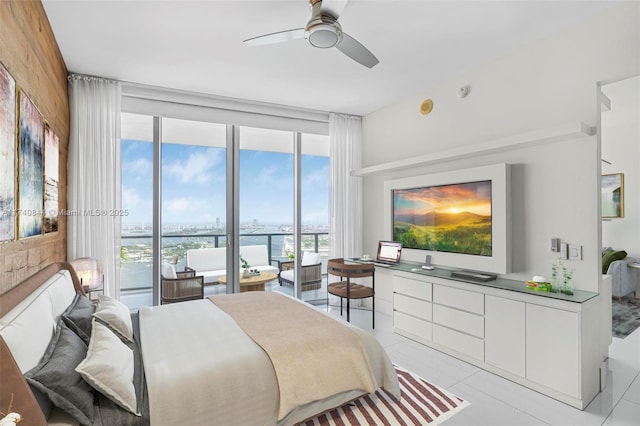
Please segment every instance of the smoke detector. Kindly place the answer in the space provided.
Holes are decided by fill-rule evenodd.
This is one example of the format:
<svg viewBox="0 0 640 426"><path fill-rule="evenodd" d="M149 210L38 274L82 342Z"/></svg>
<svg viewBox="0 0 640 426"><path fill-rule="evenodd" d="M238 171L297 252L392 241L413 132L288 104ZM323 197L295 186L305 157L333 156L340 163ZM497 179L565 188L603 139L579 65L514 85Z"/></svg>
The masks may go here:
<svg viewBox="0 0 640 426"><path fill-rule="evenodd" d="M469 94L470 90L470 86L468 85L458 88L457 95L460 98L464 98Z"/></svg>

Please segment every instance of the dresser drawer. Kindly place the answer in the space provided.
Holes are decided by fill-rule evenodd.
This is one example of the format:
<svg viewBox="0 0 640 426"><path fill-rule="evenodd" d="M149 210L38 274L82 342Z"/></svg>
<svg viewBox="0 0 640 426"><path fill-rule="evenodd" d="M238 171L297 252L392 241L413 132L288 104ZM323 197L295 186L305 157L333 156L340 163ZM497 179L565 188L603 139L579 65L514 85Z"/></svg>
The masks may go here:
<svg viewBox="0 0 640 426"><path fill-rule="evenodd" d="M434 324L433 327L433 341L460 353L470 356L481 361L484 361L484 340L465 334Z"/></svg>
<svg viewBox="0 0 640 426"><path fill-rule="evenodd" d="M428 301L432 301L432 284L427 282L415 280L394 275L393 282L394 293L399 293Z"/></svg>
<svg viewBox="0 0 640 426"><path fill-rule="evenodd" d="M406 296L402 294L394 293L394 311L398 311L404 313L429 321L432 319L432 306L431 302L426 301Z"/></svg>
<svg viewBox="0 0 640 426"><path fill-rule="evenodd" d="M473 335L480 338L484 338L484 317L467 312L457 310L449 307L438 305L433 305L433 322L465 333Z"/></svg>
<svg viewBox="0 0 640 426"><path fill-rule="evenodd" d="M433 301L438 304L450 306L462 310L475 313L480 315L484 315L484 296L483 294L440 285L433 285Z"/></svg>
<svg viewBox="0 0 640 426"><path fill-rule="evenodd" d="M432 338L432 325L430 322L416 318L398 311L394 311L394 326L396 329L403 330L414 335L430 341Z"/></svg>

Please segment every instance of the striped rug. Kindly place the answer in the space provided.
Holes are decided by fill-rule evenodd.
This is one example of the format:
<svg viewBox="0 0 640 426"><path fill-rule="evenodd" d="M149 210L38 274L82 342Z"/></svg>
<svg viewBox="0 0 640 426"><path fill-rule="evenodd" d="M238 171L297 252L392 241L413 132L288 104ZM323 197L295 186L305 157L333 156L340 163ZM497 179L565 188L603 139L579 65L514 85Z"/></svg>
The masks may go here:
<svg viewBox="0 0 640 426"><path fill-rule="evenodd" d="M375 426L382 425L395 426L437 424L451 417L464 408L469 405L469 403L437 386L430 383L418 376L397 366L394 366L398 375L401 392L401 400L399 401L382 389L351 402L331 411L324 413L301 424L307 426L328 425L347 426L364 425Z"/></svg>

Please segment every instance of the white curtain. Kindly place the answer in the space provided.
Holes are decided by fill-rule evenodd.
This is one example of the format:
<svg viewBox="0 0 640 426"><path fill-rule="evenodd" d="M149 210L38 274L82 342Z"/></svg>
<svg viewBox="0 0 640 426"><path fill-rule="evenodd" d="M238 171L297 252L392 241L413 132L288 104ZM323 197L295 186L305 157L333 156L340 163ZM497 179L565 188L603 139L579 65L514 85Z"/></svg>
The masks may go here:
<svg viewBox="0 0 640 426"><path fill-rule="evenodd" d="M362 253L362 178L349 175L352 170L361 168L362 136L361 117L350 116L331 113L329 119L330 151L330 249L329 253L330 257L359 257Z"/></svg>
<svg viewBox="0 0 640 426"><path fill-rule="evenodd" d="M70 134L68 162L68 208L72 214L68 216L68 260L82 257L95 257L103 264L105 294L119 298L121 199L120 140L121 88L120 82L85 76L72 75L68 77L69 85L70 109Z"/></svg>

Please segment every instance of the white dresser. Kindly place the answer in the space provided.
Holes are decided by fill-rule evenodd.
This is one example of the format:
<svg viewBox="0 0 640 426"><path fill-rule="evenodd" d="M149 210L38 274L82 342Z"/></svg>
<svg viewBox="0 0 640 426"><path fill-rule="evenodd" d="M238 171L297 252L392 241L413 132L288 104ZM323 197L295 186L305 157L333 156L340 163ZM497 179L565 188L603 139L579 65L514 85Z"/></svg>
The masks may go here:
<svg viewBox="0 0 640 426"><path fill-rule="evenodd" d="M395 332L509 379L583 410L600 389L599 302L599 294L577 291L574 296L559 295L551 297L513 289L525 284L506 280L477 284L432 275L394 270L390 275L393 291L393 319Z"/></svg>

